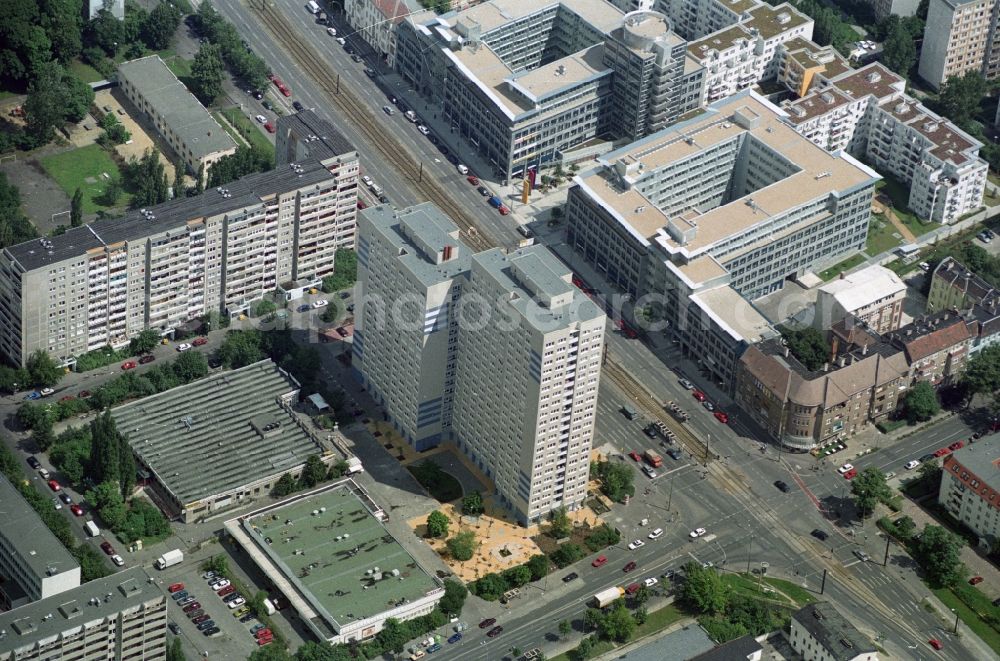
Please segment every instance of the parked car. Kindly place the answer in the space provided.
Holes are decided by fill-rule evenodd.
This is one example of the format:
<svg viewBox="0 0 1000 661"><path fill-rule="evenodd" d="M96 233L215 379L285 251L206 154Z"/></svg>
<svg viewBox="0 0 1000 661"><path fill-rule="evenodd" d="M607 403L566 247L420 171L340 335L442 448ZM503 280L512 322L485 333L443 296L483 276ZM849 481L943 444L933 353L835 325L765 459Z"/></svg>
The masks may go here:
<svg viewBox="0 0 1000 661"><path fill-rule="evenodd" d="M246 600L240 596L235 599L227 603L230 609L234 609L246 603Z"/></svg>
<svg viewBox="0 0 1000 661"><path fill-rule="evenodd" d="M219 579L210 583L210 588L217 591L221 589L231 585L230 581L226 579Z"/></svg>
<svg viewBox="0 0 1000 661"><path fill-rule="evenodd" d="M571 582L579 577L578 573L572 572L563 577L562 582L566 583Z"/></svg>
<svg viewBox="0 0 1000 661"><path fill-rule="evenodd" d="M49 487L53 492L57 492L61 490L61 487L57 481L51 478L47 483Z"/></svg>
<svg viewBox="0 0 1000 661"><path fill-rule="evenodd" d="M215 627L215 623L212 619L208 619L198 624L197 627L200 630L204 631L209 629Z"/></svg>
<svg viewBox="0 0 1000 661"><path fill-rule="evenodd" d="M641 462L641 455L634 451L630 451L629 453L629 457L633 459L633 460L637 462Z"/></svg>
<svg viewBox="0 0 1000 661"><path fill-rule="evenodd" d="M141 357L138 361L139 364L148 364L155 361L155 356L149 354Z"/></svg>
<svg viewBox="0 0 1000 661"><path fill-rule="evenodd" d="M77 504L70 505L71 512L76 516L83 516L84 512L81 506Z"/></svg>
<svg viewBox="0 0 1000 661"><path fill-rule="evenodd" d="M312 303L312 307L316 309L322 308L328 306L328 301L325 299L318 299Z"/></svg>
<svg viewBox="0 0 1000 661"><path fill-rule="evenodd" d="M629 561L623 568L623 573L628 573L632 571L637 567L637 563L634 561Z"/></svg>
<svg viewBox="0 0 1000 661"><path fill-rule="evenodd" d="M974 576L969 579L969 584L972 585L977 585L982 582L984 580L982 576Z"/></svg>
<svg viewBox="0 0 1000 661"><path fill-rule="evenodd" d="M186 615L190 621L195 619L202 616L207 615L202 608L200 608L193 611L187 612Z"/></svg>
<svg viewBox="0 0 1000 661"><path fill-rule="evenodd" d="M213 627L203 631L204 636L214 636L220 633L220 629L217 627Z"/></svg>
<svg viewBox="0 0 1000 661"><path fill-rule="evenodd" d="M496 623L496 618L488 618L481 621L478 626L481 630L485 628L490 627Z"/></svg>
<svg viewBox="0 0 1000 661"><path fill-rule="evenodd" d="M715 411L714 416L718 421L724 424L728 424L729 419L727 413L720 411Z"/></svg>
<svg viewBox="0 0 1000 661"><path fill-rule="evenodd" d="M178 592L171 595L172 599L177 602L190 596L188 592L182 589L182 590Z"/></svg>
<svg viewBox="0 0 1000 661"><path fill-rule="evenodd" d="M463 635L462 633L455 633L447 639L448 644L453 644L458 642L462 639Z"/></svg>
<svg viewBox="0 0 1000 661"><path fill-rule="evenodd" d="M198 337L193 340L191 344L196 347L205 345L209 340L205 337Z"/></svg>
<svg viewBox="0 0 1000 661"><path fill-rule="evenodd" d="M696 389L692 391L692 395L697 401L701 402L705 402L707 398L705 394L699 390Z"/></svg>
<svg viewBox="0 0 1000 661"><path fill-rule="evenodd" d="M943 650L943 645L940 640L935 638L928 639L928 644L936 650Z"/></svg>
<svg viewBox="0 0 1000 661"><path fill-rule="evenodd" d="M644 546L645 544L641 539L637 539L632 542L628 544L628 550L635 550Z"/></svg>
<svg viewBox="0 0 1000 661"><path fill-rule="evenodd" d="M662 536L664 532L662 528L657 528L649 533L648 538L651 540L655 540Z"/></svg>
<svg viewBox="0 0 1000 661"><path fill-rule="evenodd" d="M111 556L112 562L118 567L124 566L125 562L123 558L119 554L115 554Z"/></svg>
<svg viewBox="0 0 1000 661"><path fill-rule="evenodd" d="M300 111L304 110L304 107L302 103L298 101L294 101L293 103L293 107L296 111Z"/></svg>
<svg viewBox="0 0 1000 661"><path fill-rule="evenodd" d="M183 607L183 611L187 613L201 608L200 602L196 601L190 603Z"/></svg>
<svg viewBox="0 0 1000 661"><path fill-rule="evenodd" d="M789 493L791 490L788 484L781 480L774 481L774 486L784 493Z"/></svg>
<svg viewBox="0 0 1000 661"><path fill-rule="evenodd" d="M689 390L693 390L694 386L691 382L686 379L681 378L678 382L684 389Z"/></svg>
<svg viewBox="0 0 1000 661"><path fill-rule="evenodd" d="M854 469L853 465L849 463L846 463L837 469L840 474L844 474L848 472L853 469Z"/></svg>
<svg viewBox="0 0 1000 661"><path fill-rule="evenodd" d="M137 363L134 361L126 361L121 364L121 370L129 370L137 368Z"/></svg>
<svg viewBox="0 0 1000 661"><path fill-rule="evenodd" d="M851 480L855 478L859 472L855 469L852 469L843 474L843 476L846 480Z"/></svg>
<svg viewBox="0 0 1000 661"><path fill-rule="evenodd" d="M697 538L705 535L707 532L705 528L696 528L689 533L689 538Z"/></svg>
<svg viewBox="0 0 1000 661"><path fill-rule="evenodd" d="M904 467L907 470L911 470L915 468L920 465L920 461L916 460L912 460L908 462L907 462Z"/></svg>
<svg viewBox="0 0 1000 661"><path fill-rule="evenodd" d="M211 621L211 616L207 614L203 613L203 614L191 619L192 623L197 625L207 621Z"/></svg>
<svg viewBox="0 0 1000 661"><path fill-rule="evenodd" d="M870 556L864 551L860 549L853 549L853 553L857 558L863 562L866 562L870 560Z"/></svg>
<svg viewBox="0 0 1000 661"><path fill-rule="evenodd" d="M653 577L648 578L644 580L644 585L647 587L651 587L655 586L658 582L657 578Z"/></svg>
<svg viewBox="0 0 1000 661"><path fill-rule="evenodd" d="M180 635L180 626L173 622L168 622L168 629L175 635Z"/></svg>
<svg viewBox="0 0 1000 661"><path fill-rule="evenodd" d="M184 590L184 583L173 583L168 588L168 592L172 594L176 593L180 591Z"/></svg>
<svg viewBox="0 0 1000 661"><path fill-rule="evenodd" d="M503 631L503 627L497 626L487 632L487 637L493 638L499 636Z"/></svg>
<svg viewBox="0 0 1000 661"><path fill-rule="evenodd" d="M269 121L264 126L265 130L270 133L272 133L272 134L276 132L276 128L274 124L273 123Z"/></svg>
<svg viewBox="0 0 1000 661"><path fill-rule="evenodd" d="M810 534L814 537L822 541L828 540L828 534L824 531L820 529L813 529Z"/></svg>
<svg viewBox="0 0 1000 661"><path fill-rule="evenodd" d="M28 464L32 469L36 470L42 466L35 456L29 456L26 460Z"/></svg>
<svg viewBox="0 0 1000 661"><path fill-rule="evenodd" d="M601 567L608 562L607 556L601 555L596 558L596 559L592 561L592 566L596 568Z"/></svg>

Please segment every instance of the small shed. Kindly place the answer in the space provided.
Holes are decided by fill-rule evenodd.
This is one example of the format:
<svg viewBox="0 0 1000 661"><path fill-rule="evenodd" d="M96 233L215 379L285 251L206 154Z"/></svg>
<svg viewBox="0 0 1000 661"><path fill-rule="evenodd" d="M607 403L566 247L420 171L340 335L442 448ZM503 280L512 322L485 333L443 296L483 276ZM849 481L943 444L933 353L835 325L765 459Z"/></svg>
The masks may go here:
<svg viewBox="0 0 1000 661"><path fill-rule="evenodd" d="M330 409L329 405L321 395L317 393L315 393L308 396L307 400L308 399L318 412L322 412Z"/></svg>

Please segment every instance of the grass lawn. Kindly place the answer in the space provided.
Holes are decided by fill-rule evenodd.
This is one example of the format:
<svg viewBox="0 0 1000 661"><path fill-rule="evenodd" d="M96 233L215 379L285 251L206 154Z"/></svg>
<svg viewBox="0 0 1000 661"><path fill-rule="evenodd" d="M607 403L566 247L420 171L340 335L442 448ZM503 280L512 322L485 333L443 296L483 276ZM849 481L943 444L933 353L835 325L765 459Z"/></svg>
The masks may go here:
<svg viewBox="0 0 1000 661"><path fill-rule="evenodd" d="M846 271L864 262L866 258L864 254L858 253L823 271L818 274L823 281L827 281L831 280L837 276L842 272Z"/></svg>
<svg viewBox="0 0 1000 661"><path fill-rule="evenodd" d="M898 232L897 228L881 214L874 214L871 219L867 238L867 242L865 252L870 256L875 256L898 246L904 242L900 239L892 235Z"/></svg>
<svg viewBox="0 0 1000 661"><path fill-rule="evenodd" d="M220 111L226 119L240 134L244 138L259 149L273 157L274 155L274 147L251 119L242 114L238 108L230 107Z"/></svg>
<svg viewBox="0 0 1000 661"><path fill-rule="evenodd" d="M100 81L104 79L103 75L91 66L76 59L68 63L68 69L77 77L85 83L91 83Z"/></svg>
<svg viewBox="0 0 1000 661"><path fill-rule="evenodd" d="M190 88L189 80L191 75L191 67L192 61L177 56L164 61L168 68L183 83Z"/></svg>
<svg viewBox="0 0 1000 661"><path fill-rule="evenodd" d="M944 588L932 590L936 596L949 608L954 609L962 623L970 629L977 635L995 652L1000 653L1000 633L983 621L977 613L963 602L951 589Z"/></svg>
<svg viewBox="0 0 1000 661"><path fill-rule="evenodd" d="M104 176L105 172L111 178L120 179L121 175L116 164L100 146L95 144L42 158L41 163L47 174L72 198L77 188L81 188L84 194L83 203L83 213L94 213L101 209L109 208L96 202L94 198L100 196L110 179ZM117 204L128 205L129 193L123 193Z"/></svg>
<svg viewBox="0 0 1000 661"><path fill-rule="evenodd" d="M242 137L237 130L228 123L220 112L217 111L212 113L216 120L233 139L237 144L239 146L247 146L247 140Z"/></svg>
<svg viewBox="0 0 1000 661"><path fill-rule="evenodd" d="M764 589L769 586L777 591L763 594L759 592L757 579L754 575L725 573L721 574L722 582L732 588L734 592L745 596L772 601L791 606L797 605L802 606L817 601L816 597L811 593L797 584L780 579L765 577L762 581Z"/></svg>
<svg viewBox="0 0 1000 661"><path fill-rule="evenodd" d="M936 223L924 223L908 209L909 188L891 176L883 173L884 179L876 184L877 191L886 194L892 201L893 211L899 220L910 229L915 236L919 236L928 232L938 226Z"/></svg>
<svg viewBox="0 0 1000 661"><path fill-rule="evenodd" d="M452 476L441 469L432 461L425 461L418 464L410 465L408 469L422 486L437 500L442 503L450 502L462 497L463 491L459 482Z"/></svg>
<svg viewBox="0 0 1000 661"><path fill-rule="evenodd" d="M0 90L0 100L17 96L17 94L13 92L4 90Z"/></svg>

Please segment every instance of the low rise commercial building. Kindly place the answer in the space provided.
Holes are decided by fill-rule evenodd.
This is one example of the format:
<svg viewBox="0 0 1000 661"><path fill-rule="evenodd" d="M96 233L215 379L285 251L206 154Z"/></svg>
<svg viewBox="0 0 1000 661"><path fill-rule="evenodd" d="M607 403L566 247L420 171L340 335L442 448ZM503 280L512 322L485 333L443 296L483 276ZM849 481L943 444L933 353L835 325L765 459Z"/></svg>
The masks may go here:
<svg viewBox="0 0 1000 661"><path fill-rule="evenodd" d="M946 456L943 462L941 482L937 501L957 520L976 533L981 547L988 550L994 548L1000 537L1000 438L991 434Z"/></svg>
<svg viewBox="0 0 1000 661"><path fill-rule="evenodd" d="M380 632L389 618L404 621L430 613L444 595L444 588L396 540L383 525L388 516L363 488L349 479L262 508L226 522L225 528L277 590L281 592L302 622L319 640L341 645L368 639Z"/></svg>
<svg viewBox="0 0 1000 661"><path fill-rule="evenodd" d="M245 505L257 499L269 497L272 488L284 474L299 478L309 455L316 455L327 465L347 459L330 436L317 434L312 424L301 419L293 409L299 394L299 383L268 359L236 370L224 372L112 409L112 416L119 430L126 436L139 465L151 475L147 487L166 514L189 523L208 518L225 509Z"/></svg>
<svg viewBox="0 0 1000 661"><path fill-rule="evenodd" d="M865 67L831 76L824 72L810 76L809 92L801 98L783 103L793 125L813 142L831 151L845 150L895 177L909 188L908 207L922 218L941 223L951 223L982 206L988 165L979 155L981 143L905 94L905 80L877 62ZM790 75L785 84L801 91L806 86Z"/></svg>
<svg viewBox="0 0 1000 661"><path fill-rule="evenodd" d="M906 286L893 271L878 265L873 265L849 274L842 273L839 278L819 288L815 307L816 311L814 326L824 331L850 315L879 334L897 329L901 323L903 301L906 295Z"/></svg>
<svg viewBox="0 0 1000 661"><path fill-rule="evenodd" d="M792 614L788 639L792 647L804 661L879 661L878 650L869 638L862 633L828 602L819 602L807 606Z"/></svg>
<svg viewBox="0 0 1000 661"><path fill-rule="evenodd" d="M79 563L75 559L47 527L38 514L4 476L0 474L0 500L3 510L0 520L0 611L16 608L74 589L80 585L81 576ZM3 643L0 639L0 650Z"/></svg>
<svg viewBox="0 0 1000 661"><path fill-rule="evenodd" d="M325 162L310 160L248 176L197 196L178 198L150 208L131 211L121 218L103 219L50 238L42 238L7 247L0 251L0 355L20 366L35 350L44 350L62 364L72 365L77 355L109 345L119 348L146 328L168 335L187 321L212 312L236 316L274 289L294 283L318 285L333 270L341 217L352 226L356 212L359 165L355 154L331 171Z"/></svg>
<svg viewBox="0 0 1000 661"><path fill-rule="evenodd" d="M141 567L134 567L86 583L0 615L0 661L36 661L63 659L114 659L118 661L160 661L167 658L167 601L162 586Z"/></svg>
<svg viewBox="0 0 1000 661"><path fill-rule="evenodd" d="M147 115L158 131L194 176L203 175L202 185L207 184L211 166L222 157L235 153L237 146L233 139L216 121L197 99L163 62L158 54L124 62L118 66L118 80L120 88L134 106Z"/></svg>

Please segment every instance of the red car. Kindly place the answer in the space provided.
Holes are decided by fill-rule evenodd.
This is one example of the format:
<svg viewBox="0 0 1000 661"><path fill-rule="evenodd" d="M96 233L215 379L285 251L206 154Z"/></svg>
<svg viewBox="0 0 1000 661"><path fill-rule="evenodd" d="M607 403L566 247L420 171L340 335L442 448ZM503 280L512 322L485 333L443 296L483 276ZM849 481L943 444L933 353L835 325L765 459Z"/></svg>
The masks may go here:
<svg viewBox="0 0 1000 661"><path fill-rule="evenodd" d="M960 440L948 446L949 451L955 451L964 447L965 443L965 442Z"/></svg>
<svg viewBox="0 0 1000 661"><path fill-rule="evenodd" d="M63 402L67 402L76 399L73 395L68 395L63 397L58 401Z"/></svg>
<svg viewBox="0 0 1000 661"><path fill-rule="evenodd" d="M363 201L359 199L357 203L357 208L360 209L358 210L367 208L367 204Z"/></svg>
<svg viewBox="0 0 1000 661"><path fill-rule="evenodd" d="M189 613L198 609L201 608L201 604L196 601L189 604L183 608L183 612Z"/></svg>
<svg viewBox="0 0 1000 661"><path fill-rule="evenodd" d="M172 594L176 592L180 591L184 589L184 583L176 583L168 586L168 592Z"/></svg>
<svg viewBox="0 0 1000 661"><path fill-rule="evenodd" d="M77 396L81 399L85 399L90 397L92 393L88 390L84 390L79 392Z"/></svg>
<svg viewBox="0 0 1000 661"><path fill-rule="evenodd" d="M137 363L134 361L127 361L121 364L121 370L129 370L133 369L137 367Z"/></svg>
<svg viewBox="0 0 1000 661"><path fill-rule="evenodd" d="M217 593L220 597L224 597L235 592L236 587L229 585L217 591Z"/></svg>
<svg viewBox="0 0 1000 661"><path fill-rule="evenodd" d="M53 479L48 481L48 486L53 492L57 492L61 490L61 487L57 481Z"/></svg>
<svg viewBox="0 0 1000 661"><path fill-rule="evenodd" d="M719 411L714 412L714 417L719 421L724 424L728 424L728 420L729 420L728 416L725 412Z"/></svg>
<svg viewBox="0 0 1000 661"><path fill-rule="evenodd" d="M264 124L264 128L270 133L272 133L272 134L276 132L276 128L272 122L269 121Z"/></svg>
<svg viewBox="0 0 1000 661"><path fill-rule="evenodd" d="M858 474L856 469L852 469L844 473L844 478L847 480L852 480Z"/></svg>
<svg viewBox="0 0 1000 661"><path fill-rule="evenodd" d="M467 176L467 181L471 184L475 186L479 186L479 182L478 178L472 175Z"/></svg>
<svg viewBox="0 0 1000 661"><path fill-rule="evenodd" d="M496 618L487 618L480 622L478 626L482 629L489 627L496 623Z"/></svg>
<svg viewBox="0 0 1000 661"><path fill-rule="evenodd" d="M509 207L505 205L501 205L498 209L500 215L504 216L509 215L510 211Z"/></svg>
<svg viewBox="0 0 1000 661"><path fill-rule="evenodd" d="M634 461L639 462L641 461L641 458L639 454L634 451L630 451L629 455Z"/></svg>
<svg viewBox="0 0 1000 661"><path fill-rule="evenodd" d="M203 337L197 337L199 338L195 338L192 342L192 346L201 346L206 345L208 341L207 338Z"/></svg>
<svg viewBox="0 0 1000 661"><path fill-rule="evenodd" d="M592 561L592 567L598 568L606 564L608 560L606 556L600 554L596 559Z"/></svg>
<svg viewBox="0 0 1000 661"><path fill-rule="evenodd" d="M259 638L263 637L272 636L272 631L268 628L258 630L255 634L255 637Z"/></svg>
<svg viewBox="0 0 1000 661"><path fill-rule="evenodd" d="M83 516L84 512L81 506L77 504L72 504L70 507L71 512L76 516Z"/></svg>
<svg viewBox="0 0 1000 661"><path fill-rule="evenodd" d="M111 544L111 543L105 540L100 545L100 547L104 553L110 556L115 554L115 550Z"/></svg>
<svg viewBox="0 0 1000 661"><path fill-rule="evenodd" d="M140 364L148 364L155 361L155 356L151 355L145 355L140 358L138 362Z"/></svg>
<svg viewBox="0 0 1000 661"><path fill-rule="evenodd" d="M628 573L632 571L637 567L637 563L634 561L629 561L623 568L623 572Z"/></svg>
<svg viewBox="0 0 1000 661"><path fill-rule="evenodd" d="M625 593L629 595L635 594L641 587L639 583L632 583L625 588Z"/></svg>
<svg viewBox="0 0 1000 661"><path fill-rule="evenodd" d="M705 394L699 390L696 389L692 391L692 395L698 402L703 402L707 399Z"/></svg>
<svg viewBox="0 0 1000 661"><path fill-rule="evenodd" d="M940 640L936 639L937 638L928 639L928 643L936 650L943 650L943 645Z"/></svg>
<svg viewBox="0 0 1000 661"><path fill-rule="evenodd" d="M975 576L969 579L969 583L972 585L977 585L983 581L984 580L982 576Z"/></svg>
<svg viewBox="0 0 1000 661"><path fill-rule="evenodd" d="M949 448L945 447L939 449L933 453L935 457L942 457L950 453L950 452Z"/></svg>

